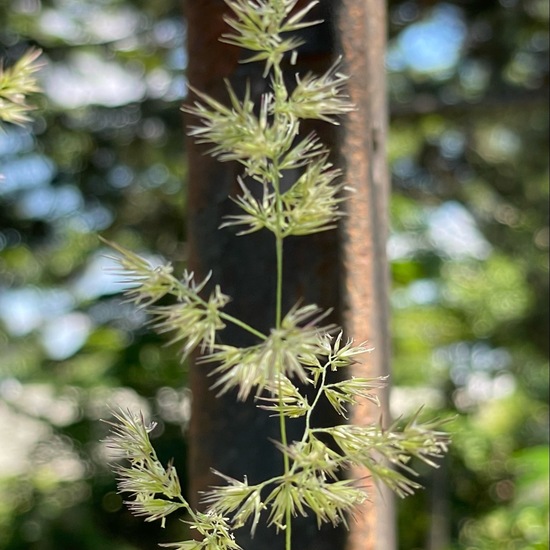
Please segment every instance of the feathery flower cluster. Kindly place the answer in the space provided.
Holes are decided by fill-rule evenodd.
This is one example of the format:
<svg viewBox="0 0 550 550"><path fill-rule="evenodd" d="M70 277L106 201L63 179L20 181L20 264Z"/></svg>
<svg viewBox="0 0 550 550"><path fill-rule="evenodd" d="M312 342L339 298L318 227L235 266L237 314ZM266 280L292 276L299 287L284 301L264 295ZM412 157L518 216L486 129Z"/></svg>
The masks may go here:
<svg viewBox="0 0 550 550"><path fill-rule="evenodd" d="M188 508L187 503L182 499L179 480L175 471L170 465L166 470L158 459L156 453L149 440L149 433L154 429L155 424L145 425L142 414L133 415L130 411L121 411L112 413L117 422L108 422L112 427L112 434L107 443L108 448L113 452L115 458L123 459L129 462L129 466L117 466L119 492L128 493L133 496L133 500L127 502L131 511L138 516L145 516L145 521L161 520L164 526L166 516L181 508ZM162 495L166 498L160 498L156 495Z"/></svg>
<svg viewBox="0 0 550 550"><path fill-rule="evenodd" d="M182 495L180 481L172 464L165 468L158 459L156 453L149 440L149 433L155 428L155 424L146 425L142 413L135 414L130 411L121 410L112 412L116 422L107 422L111 427L111 435L106 441L107 447L113 452L113 458L125 460L129 464L116 466L115 470L118 475L118 490L122 493L128 493L134 498L126 503L135 516L143 516L147 522L160 520L163 527L167 516L180 509L185 510L191 519L185 522L194 530L198 531L204 538L200 541L187 541L160 545L169 548L176 548L182 550L243 550L235 541L230 524L227 519L211 511L204 513L193 511Z"/></svg>
<svg viewBox="0 0 550 550"><path fill-rule="evenodd" d="M39 91L35 73L42 67L42 63L37 63L37 59L41 54L41 50L34 49L27 52L11 67L5 70L0 63L0 120L15 124L22 124L30 120L28 113L32 108L27 102L27 95Z"/></svg>
<svg viewBox="0 0 550 550"><path fill-rule="evenodd" d="M420 486L406 476L416 476L409 459L416 457L430 465L447 451L448 436L439 430L441 422L420 423L416 417L400 430L396 424L386 431L376 424L361 426L346 423L349 408L364 401L379 405L375 391L385 385L385 378L342 378L330 383L329 373L348 368L371 350L365 343L356 344L334 325L321 323L327 314L314 305L296 305L283 315L282 308L283 239L292 235L305 235L333 228L338 221L343 188L340 172L328 161L329 153L314 134L300 137L301 120L314 119L336 124L339 117L354 109L343 91L347 77L339 72L337 63L322 75L297 76L294 90L287 89L281 66L284 55L290 55L292 64L300 40L290 33L316 23L303 19L317 2L313 1L297 12L298 0L225 0L235 16L225 19L234 32L222 36L223 41L254 52L247 61L263 61L272 87L255 106L248 89L241 100L228 83L228 107L195 89L196 103L183 109L200 121L190 131L198 142L211 144L210 154L222 161L239 161L245 170L240 182L241 194L233 199L243 212L227 218L221 227L239 226L240 235L266 229L274 234L277 263L276 314L274 328L267 335L223 311L229 299L217 285L205 296L209 281L195 282L193 274L185 272L181 281L174 276L170 265L155 267L126 249L114 244L131 300L151 313L153 326L160 332L173 332L172 342L182 342L182 358L198 347L204 353L200 362L212 364L213 387L220 395L233 391L241 401L253 394L257 406L280 418L280 440L273 445L283 456L284 472L254 485L216 472L224 482L204 494L205 514L192 511L181 496L176 474L170 466L166 470L158 461L141 418L118 413L111 444L130 465L118 467L120 491L135 495L129 509L151 521L161 518L182 507L191 518L190 524L203 539L163 545L180 550L239 549L232 532L248 524L253 535L261 519L285 533L285 550L291 550L292 518L314 514L318 523L345 524L368 495L354 480L340 478L343 470L366 466L375 480L386 484L402 497ZM256 336L257 344L243 349L222 343L218 333L230 322ZM326 428L313 428L312 416L321 399L328 403L343 420L342 424ZM301 417L305 427L300 441L287 441L286 421ZM168 305L156 305L169 297L174 301Z"/></svg>

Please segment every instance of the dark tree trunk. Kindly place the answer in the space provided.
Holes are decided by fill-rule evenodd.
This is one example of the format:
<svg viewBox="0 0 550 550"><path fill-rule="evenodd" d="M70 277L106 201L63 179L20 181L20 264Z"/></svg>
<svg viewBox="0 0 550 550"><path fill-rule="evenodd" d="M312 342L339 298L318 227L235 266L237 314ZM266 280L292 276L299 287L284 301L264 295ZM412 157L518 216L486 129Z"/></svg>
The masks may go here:
<svg viewBox="0 0 550 550"><path fill-rule="evenodd" d="M359 75L350 90L361 112L344 124L343 139L333 126L321 123L314 128L343 161L354 168L347 179L358 191L349 206L351 217L343 232L331 231L312 236L285 240L284 287L284 312L299 300L318 305L324 309L334 308L333 321L346 324L349 334L356 330L356 340L368 339L377 345L378 353L368 358L370 376L386 369L385 261L386 193L385 171L380 158L384 153L385 113L372 117L377 108L385 108L379 93L368 95L363 87L383 86L383 75ZM275 317L275 258L273 236L265 231L238 238L231 229L218 230L223 217L234 212L235 206L228 197L237 195L237 176L242 172L239 165L218 162L205 154L206 149L189 141L188 235L190 268L201 278L212 270L212 283L220 284L223 292L231 296L230 313L266 332L273 326ZM221 481L211 473L211 467L239 480L246 475L252 484L282 471L282 458L269 439L279 439L278 422L257 409L253 402L237 403L233 393L217 398L209 388L213 381L204 365L192 365L190 379L193 401L190 435L190 488L192 500L200 492ZM223 0L193 0L186 3L188 31L188 77L193 86L223 102L228 100L223 80L228 79L239 93L249 81L254 96L259 97L269 85L261 76L262 66L238 63L242 52L217 40L227 29L222 17L228 10ZM341 49L354 81L358 70L383 70L383 56L375 64L376 54L368 52L369 61L356 61L351 54L352 40L363 42L360 55L366 55L369 38L356 28L348 30L353 15L346 2L324 0L316 8L311 17L325 19L325 24L307 29L304 38L307 42L300 52L298 65L289 72L289 83L295 72L321 72L328 69ZM293 547L300 550L336 550L346 547L347 534L343 529L323 528L319 533L314 517L296 519L293 529ZM283 539L271 528L260 526L251 541L244 531L237 541L247 550L283 550ZM380 521L379 500L375 488L371 495L375 504L364 511L368 518L352 528L353 550L376 548L366 545L364 526ZM229 326L222 334L223 342L244 347L256 343L250 335ZM316 419L317 425L329 425L337 421L332 411L321 411ZM289 440L300 438L302 425L297 421L290 423ZM367 31L367 12L362 10L363 33ZM385 33L384 17L377 15L377 22ZM349 40L339 37L343 31L350 32ZM355 136L364 131L365 135L358 140Z"/></svg>

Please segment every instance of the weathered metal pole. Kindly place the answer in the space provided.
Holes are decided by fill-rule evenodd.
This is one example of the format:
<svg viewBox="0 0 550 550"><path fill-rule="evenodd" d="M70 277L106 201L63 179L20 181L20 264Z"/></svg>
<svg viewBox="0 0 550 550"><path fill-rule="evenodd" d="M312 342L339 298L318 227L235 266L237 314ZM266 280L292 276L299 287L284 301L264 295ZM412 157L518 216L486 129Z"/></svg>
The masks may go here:
<svg viewBox="0 0 550 550"><path fill-rule="evenodd" d="M358 341L368 340L375 349L365 364L356 367L355 376L388 375L390 368L390 341L388 319L388 273L386 251L388 228L388 208L389 182L386 159L387 109L384 62L386 47L386 2L382 0L339 0L336 21L346 71L351 77L348 90L357 110L349 115L343 125L343 138L340 153L347 181L355 190L347 204L348 216L344 220L342 246L344 262L344 324L346 331ZM352 525L346 550L393 550L396 546L393 495L383 488L371 486L369 502L357 514L357 523ZM354 408L351 422L362 425L379 419L381 412L367 405ZM388 395L382 395L382 416L389 422ZM368 476L368 471L355 471L353 476L359 479Z"/></svg>
<svg viewBox="0 0 550 550"><path fill-rule="evenodd" d="M379 161L372 160L384 154L385 114L375 119L372 114L380 107L384 110L384 100L361 89L370 78L367 73L355 82L357 70L376 68L383 71L383 57L379 63L361 64L349 51L367 39L358 28L351 28L354 6L360 5L366 26L368 2L323 0L311 17L325 19L325 24L307 30L306 43L299 56L299 64L290 72L322 72L332 64L339 50L343 51L347 70L353 76L350 91L360 110L343 125L343 141L331 125L321 123L314 127L328 146L338 151L344 164L350 166L348 181L358 190L349 206L350 219L344 230L285 240L284 307L286 311L300 299L326 309L334 308L333 321L346 324L347 332L360 340L367 339L378 347L373 359L376 367L368 375L384 371L387 331L373 326L377 322L386 323L384 304L386 294L385 277L385 171ZM233 298L230 312L263 331L268 331L275 318L275 260L272 236L265 231L240 238L229 230L218 230L222 217L236 212L228 196L237 194L237 176L241 171L240 166L219 162L204 154L206 149L189 141L188 235L190 268L201 277L212 271L212 281ZM240 480L245 474L252 483L280 473L283 461L269 439L279 439L278 423L257 409L253 402L237 403L233 394L217 398L210 388L212 382L205 365L191 365L190 382L193 398L189 445L190 498L220 481L211 472L212 467ZM236 90L243 91L248 80L256 97L268 89L269 83L262 78L260 66L237 63L243 52L217 41L221 34L228 31L222 17L228 10L223 0L194 0L186 2L188 37L188 79L193 86L223 102L228 100L223 79L229 79ZM329 527L318 533L315 518L298 518L293 533L293 547L302 550L338 550L346 548L346 539L355 545L348 550L392 549L391 545L367 546L365 535L377 538L370 526L383 519L377 508L380 503L374 488L371 495L375 504L361 511L359 524L352 526L351 538L344 530ZM283 540L270 529L260 525L253 540L243 534L238 542L247 550L283 550ZM257 343L242 331L228 327L222 335L224 342L243 347ZM337 421L331 410L321 412L317 419L318 425L329 425ZM289 428L289 440L301 437L301 424L297 420ZM370 45L366 43L359 47L365 54ZM373 97L378 98L376 106L370 103ZM380 20L383 35L386 24ZM339 34L354 31L348 37ZM367 113L360 113L367 104ZM369 188L377 184L376 192Z"/></svg>

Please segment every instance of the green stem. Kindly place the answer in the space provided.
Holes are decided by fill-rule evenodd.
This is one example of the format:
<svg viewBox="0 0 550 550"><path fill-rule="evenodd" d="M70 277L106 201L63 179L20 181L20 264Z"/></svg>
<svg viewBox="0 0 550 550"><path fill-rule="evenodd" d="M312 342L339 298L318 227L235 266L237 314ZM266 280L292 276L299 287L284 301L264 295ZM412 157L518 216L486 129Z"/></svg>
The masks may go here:
<svg viewBox="0 0 550 550"><path fill-rule="evenodd" d="M314 430L311 429L311 417L314 410L320 398L323 393L325 386L328 363L324 365L321 375L321 378L317 392L313 401L309 407L305 417L305 426L301 441L299 442L302 444L306 442L313 432ZM296 469L296 463L294 463L290 471L290 475L294 473Z"/></svg>
<svg viewBox="0 0 550 550"><path fill-rule="evenodd" d="M223 312L219 312L219 317L224 320L230 322L235 325L239 327L256 336L262 340L266 340L267 336L252 327L246 323L231 315Z"/></svg>
<svg viewBox="0 0 550 550"><path fill-rule="evenodd" d="M283 237L276 235L277 284L276 301L276 326L278 330L281 326L282 314L282 282L283 260ZM291 511L288 507L285 514L285 550L291 550ZM281 443L285 448L288 444L286 426L286 418L282 411L279 411L279 418ZM284 472L285 479L290 471L290 458L283 452ZM283 407L282 375L279 380L279 405L282 410ZM280 195L277 189L278 199L280 199Z"/></svg>
<svg viewBox="0 0 550 550"><path fill-rule="evenodd" d="M282 286L283 258L283 238L279 236L276 236L276 256L277 272L276 295L276 328L279 329L281 328L282 318Z"/></svg>
<svg viewBox="0 0 550 550"><path fill-rule="evenodd" d="M284 238L282 230L283 206L282 195L280 187L280 174L277 160L274 160L272 169L273 179L272 183L276 198L277 224L275 234L276 268L276 290L275 317L276 329L279 330L282 324L283 280L283 240ZM281 70L279 65L275 63L274 70L275 93L279 96L280 100L285 100L280 96L281 91L286 99L286 90L284 86L284 81ZM285 550L291 550L292 520L291 511L288 507L285 513ZM285 448L288 444L286 418L281 410L279 413L279 419L281 443ZM283 452L284 479L287 479L291 469L289 457ZM282 376L279 379L279 405L282 410L283 407Z"/></svg>
<svg viewBox="0 0 550 550"><path fill-rule="evenodd" d="M328 367L328 363L325 364L321 374L321 378L318 389L317 393L306 414L305 422L305 426L304 433L302 439L302 443L306 441L311 429L311 417L314 410L320 398L324 391L325 387L327 371Z"/></svg>
<svg viewBox="0 0 550 550"><path fill-rule="evenodd" d="M275 231L276 265L277 276L276 289L276 330L280 329L282 325L283 314L282 310L283 298L283 265L284 211L281 187L279 164L283 153L280 157L273 159L272 172L272 184L276 199L276 208L277 218ZM273 64L273 89L275 102L274 109L274 125L279 125L283 128L287 128L292 122L285 113L288 100L288 92L279 60ZM279 380L279 402L280 410L279 415L281 443L285 448L288 444L286 418L282 411L283 407L282 376ZM291 550L292 520L291 509L287 508L285 515L285 550ZM291 472L290 458L283 452L284 468L284 480L289 479ZM297 132L297 124L294 128Z"/></svg>

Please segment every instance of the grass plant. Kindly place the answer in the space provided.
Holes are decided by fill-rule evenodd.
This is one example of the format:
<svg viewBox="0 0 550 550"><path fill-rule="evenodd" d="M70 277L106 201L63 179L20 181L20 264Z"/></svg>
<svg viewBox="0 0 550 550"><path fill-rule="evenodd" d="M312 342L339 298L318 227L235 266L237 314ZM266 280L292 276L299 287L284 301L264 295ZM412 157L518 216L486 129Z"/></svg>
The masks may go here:
<svg viewBox="0 0 550 550"><path fill-rule="evenodd" d="M395 424L387 430L376 424L363 426L347 423L347 410L359 401L378 405L376 390L385 384L384 378L343 378L337 382L329 382L330 371L344 371L370 351L369 347L344 336L340 328L324 321L328 314L313 304L298 304L284 312L282 279L285 238L334 229L342 215L340 208L346 190L339 170L329 162L329 152L314 133L301 138L301 121L314 118L334 124L354 108L345 93L346 78L335 64L325 74L298 76L292 88L286 86L282 66L285 57L293 64L300 41L295 32L317 23L305 20L316 1L296 11L297 0L225 0L233 13L226 20L229 30L220 40L252 52L246 62L261 62L271 87L256 106L248 91L242 100L227 83L229 102L227 106L195 89L196 103L183 109L198 121L189 132L199 142L211 145L210 154L222 161L238 161L243 167L239 196L233 199L243 212L226 219L221 227L236 226L242 235L262 230L273 233L277 271L275 319L267 334L223 311L229 299L218 285L205 294L208 280L198 281L187 271L177 278L170 264L153 267L144 259L116 244L109 243L116 251L120 270L129 286L128 297L149 312L157 331L172 333L172 342L180 342L182 358L199 348L202 363L214 363L213 389L220 394L232 392L239 401L254 395L258 407L279 417L280 437L273 450L282 454L283 472L252 486L246 478L233 479L217 471L221 483L204 494L205 511L194 511L185 498L174 467L161 465L148 437L155 424L146 424L140 412L115 411L109 445L121 461L116 468L119 492L129 494L129 510L149 521L160 521L164 524L168 515L182 511L191 529L198 533L197 539L162 545L180 550L219 550L240 548L233 533L240 528L254 532L261 520L284 533L285 550L291 550L293 517L314 514L318 523L347 524L356 507L369 498L365 488L341 473L355 467L366 467L375 479L404 497L419 487L409 461L413 456L430 465L447 451L448 438L438 421L422 422L416 416L399 429ZM258 343L242 349L223 343L218 333L228 324L235 324L252 334ZM321 399L326 399L343 420L340 425L322 428L312 426L311 417ZM288 441L287 421L303 416L305 428L300 440ZM289 190L281 188L283 174L292 170L301 173ZM302 387L313 387L313 398L306 398Z"/></svg>

